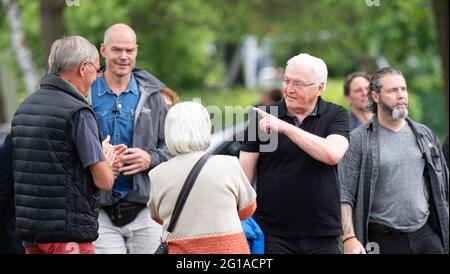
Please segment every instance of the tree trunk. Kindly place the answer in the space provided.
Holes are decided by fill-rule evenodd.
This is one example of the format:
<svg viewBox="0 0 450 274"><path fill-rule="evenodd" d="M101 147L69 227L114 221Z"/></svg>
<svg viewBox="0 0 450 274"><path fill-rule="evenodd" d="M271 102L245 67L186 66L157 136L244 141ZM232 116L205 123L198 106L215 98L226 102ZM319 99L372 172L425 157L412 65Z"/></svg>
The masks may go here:
<svg viewBox="0 0 450 274"><path fill-rule="evenodd" d="M20 15L19 8L15 0L1 0L5 10L7 22L11 33L11 40L12 48L15 54L16 59L20 69L22 71L23 79L27 94L30 94L36 90L38 86L38 81L37 72L35 66L33 62L31 53L29 49L27 48L20 20Z"/></svg>
<svg viewBox="0 0 450 274"><path fill-rule="evenodd" d="M1 84L3 80L2 77L2 72L0 67L0 124L8 122L6 118L6 112L5 101L3 98L3 90L2 92L3 87Z"/></svg>
<svg viewBox="0 0 450 274"><path fill-rule="evenodd" d="M12 72L12 68L10 65L10 57L5 55L9 54L9 50L7 50L4 55L0 54L0 126L1 128L1 123L10 123L12 116L16 110L18 101L17 82L15 81L11 81L11 79L15 79ZM2 129L0 128L0 132Z"/></svg>
<svg viewBox="0 0 450 274"><path fill-rule="evenodd" d="M48 56L49 56L52 43L63 36L65 30L63 14L64 14L64 9L66 6L65 0L40 0L41 27L42 31L42 39L44 54L43 66L48 70Z"/></svg>
<svg viewBox="0 0 450 274"><path fill-rule="evenodd" d="M444 96L446 128L447 133L449 129L449 68L449 0L432 0L432 4L433 10L435 17L438 37L439 49L442 60L442 66L444 85Z"/></svg>

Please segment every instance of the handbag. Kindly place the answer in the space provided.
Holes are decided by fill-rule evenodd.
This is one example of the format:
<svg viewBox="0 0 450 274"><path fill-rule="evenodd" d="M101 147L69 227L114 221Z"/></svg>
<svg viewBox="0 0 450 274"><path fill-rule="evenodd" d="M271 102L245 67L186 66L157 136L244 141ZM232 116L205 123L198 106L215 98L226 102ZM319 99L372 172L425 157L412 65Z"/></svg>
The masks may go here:
<svg viewBox="0 0 450 274"><path fill-rule="evenodd" d="M175 228L176 223L194 183L198 176L202 168L206 162L212 155L207 153L201 157L196 163L188 175L186 180L183 185L176 202L170 222L168 227L166 231L164 231L162 236L160 240L160 244L154 254L168 254L168 238Z"/></svg>

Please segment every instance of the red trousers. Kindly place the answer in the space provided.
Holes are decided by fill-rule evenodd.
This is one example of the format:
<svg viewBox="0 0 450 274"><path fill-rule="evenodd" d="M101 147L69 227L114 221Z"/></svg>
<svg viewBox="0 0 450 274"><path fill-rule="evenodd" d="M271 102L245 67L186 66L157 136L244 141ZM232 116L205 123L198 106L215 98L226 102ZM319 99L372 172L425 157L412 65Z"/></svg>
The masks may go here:
<svg viewBox="0 0 450 274"><path fill-rule="evenodd" d="M39 244L27 247L25 249L26 254L95 254L94 249L93 243L91 242L78 243L74 242L67 242L63 243L51 243Z"/></svg>

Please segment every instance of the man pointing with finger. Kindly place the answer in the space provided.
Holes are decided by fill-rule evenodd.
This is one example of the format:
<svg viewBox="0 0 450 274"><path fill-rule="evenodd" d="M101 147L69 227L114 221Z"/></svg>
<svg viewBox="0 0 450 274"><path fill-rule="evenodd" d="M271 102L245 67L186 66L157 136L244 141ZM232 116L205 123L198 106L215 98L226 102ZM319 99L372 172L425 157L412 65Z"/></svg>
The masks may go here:
<svg viewBox="0 0 450 274"><path fill-rule="evenodd" d="M336 166L347 150L349 129L348 116L344 108L325 101L320 97L325 89L327 77L327 68L323 60L307 54L300 54L290 59L287 63L283 83L284 99L271 107L278 109L277 114L273 115L258 109L260 130L266 133L276 134L278 141L277 148L270 153L260 149L264 143L257 133L249 131L258 127L249 124L246 140L241 149L240 163L251 182L256 170L257 182L257 199L258 207L255 216L265 235L265 254L305 254L309 253L324 254L341 254L337 239L341 232L339 187ZM255 141L251 136L258 136Z"/></svg>
<svg viewBox="0 0 450 274"><path fill-rule="evenodd" d="M94 82L91 88L91 100L104 135L110 135L112 144L117 146L121 144L127 147L126 153L121 159L120 164L116 163L115 168L116 179L112 190L103 192L101 198L102 209L99 215L99 239L94 242L96 253L140 253L146 254L153 253L157 248L162 231L161 226L152 220L146 206L149 199L150 187L148 175L149 170L171 157L165 145L164 136L164 124L167 111L167 107L158 91L165 85L145 70L134 69L138 50L135 31L125 24L115 24L107 29L104 36L104 41L101 45L101 54L105 59L106 66L103 75Z"/></svg>

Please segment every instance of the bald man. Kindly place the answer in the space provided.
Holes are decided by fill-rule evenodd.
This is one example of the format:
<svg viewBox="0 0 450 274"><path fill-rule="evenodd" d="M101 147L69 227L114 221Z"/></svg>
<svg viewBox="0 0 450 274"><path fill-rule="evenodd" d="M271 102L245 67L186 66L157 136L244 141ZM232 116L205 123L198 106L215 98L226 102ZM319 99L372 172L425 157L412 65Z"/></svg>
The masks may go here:
<svg viewBox="0 0 450 274"><path fill-rule="evenodd" d="M161 226L152 220L146 206L149 199L149 185L148 171L171 157L165 145L164 136L164 123L168 109L159 92L165 85L155 77L145 70L135 68L138 47L136 35L132 28L124 24L114 24L105 31L104 38L100 51L105 60L106 65L103 69L103 74L92 84L90 98L104 136L111 135L111 144L116 145L124 144L127 148L126 154L114 168L116 178L112 190L102 192L100 199L101 209L99 215L99 238L94 243L96 253L117 254L149 254L154 252L158 246L162 230Z"/></svg>

